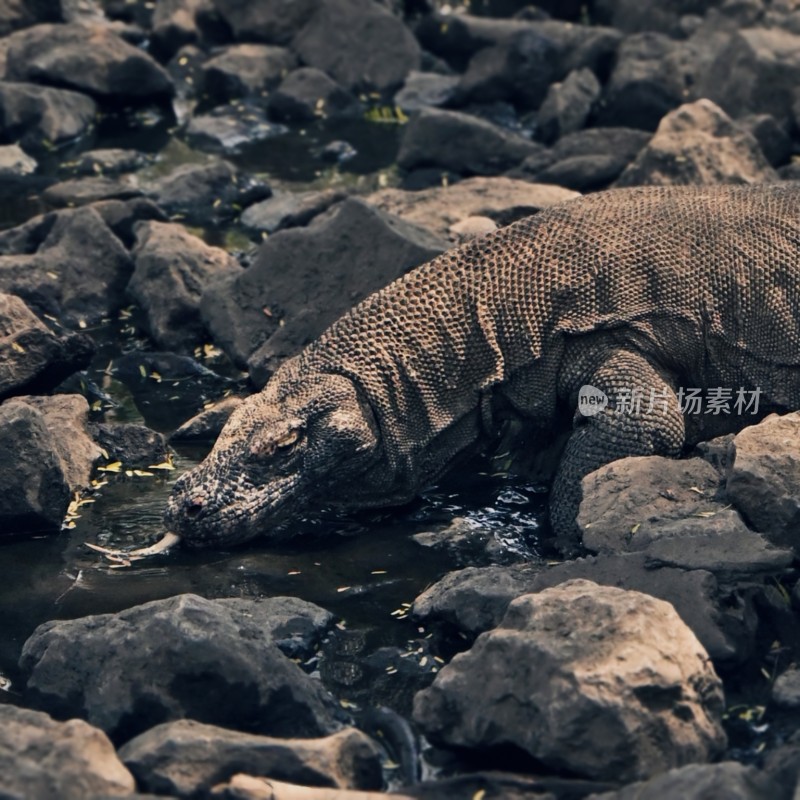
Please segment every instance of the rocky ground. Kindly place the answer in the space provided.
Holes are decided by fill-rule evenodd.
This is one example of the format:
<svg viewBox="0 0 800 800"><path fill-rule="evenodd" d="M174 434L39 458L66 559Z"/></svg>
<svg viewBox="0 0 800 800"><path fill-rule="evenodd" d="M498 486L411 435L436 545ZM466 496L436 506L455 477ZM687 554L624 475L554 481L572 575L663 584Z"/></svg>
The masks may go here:
<svg viewBox="0 0 800 800"><path fill-rule="evenodd" d="M0 542L34 536L43 549L111 484L171 470L171 444L211 441L239 400L357 301L450 246L585 192L624 186L768 182L800 178L800 4L793 0L475 0L458 9L430 0L0 0ZM17 652L20 681L0 687L0 798L200 797L353 800L383 797L564 799L793 798L800 789L800 585L795 565L800 548L800 413L786 413L701 445L681 461L631 457L586 477L580 516L584 556L559 563L509 549L496 528L451 518L414 537L420 560L442 551L454 567L395 613L419 627L413 650L369 649L329 611L302 598L221 588L208 598L185 592L143 604L117 603L117 611L61 620L56 603ZM108 386L122 385L146 416L126 420ZM158 406L180 398L186 413L160 418ZM355 672L372 685L352 702Z"/></svg>

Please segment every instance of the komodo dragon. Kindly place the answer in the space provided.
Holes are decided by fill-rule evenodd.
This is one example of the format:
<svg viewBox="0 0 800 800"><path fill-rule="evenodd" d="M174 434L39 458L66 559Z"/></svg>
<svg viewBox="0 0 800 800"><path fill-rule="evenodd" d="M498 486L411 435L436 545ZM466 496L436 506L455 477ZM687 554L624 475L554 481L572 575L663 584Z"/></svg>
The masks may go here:
<svg viewBox="0 0 800 800"><path fill-rule="evenodd" d="M232 415L207 459L176 482L164 523L192 546L223 546L274 533L280 521L311 505L336 505L352 508L401 504L444 473L459 455L492 440L503 420L512 416L530 426L526 447L545 438L559 416L575 419L551 492L551 521L564 549L575 545L581 478L609 461L631 455L680 455L691 429L677 399L683 388L759 392L761 408L800 408L800 185L779 184L760 187L681 187L614 190L563 203L439 256L362 301L297 356L284 363L261 392L247 399ZM576 413L580 388L588 384L607 394L609 405L593 417ZM638 389L658 400L627 408L621 399ZM754 421L748 412L726 416L733 430Z"/></svg>

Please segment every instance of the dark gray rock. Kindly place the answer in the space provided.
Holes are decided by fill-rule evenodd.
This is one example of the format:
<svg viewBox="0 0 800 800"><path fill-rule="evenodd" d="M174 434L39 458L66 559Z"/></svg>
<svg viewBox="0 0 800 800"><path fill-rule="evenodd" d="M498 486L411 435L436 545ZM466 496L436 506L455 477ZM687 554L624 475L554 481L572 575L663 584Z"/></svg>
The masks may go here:
<svg viewBox="0 0 800 800"><path fill-rule="evenodd" d="M102 795L130 797L135 788L134 778L118 758L113 746L104 733L80 720L58 722L43 713L3 703L0 707L0 772L2 776L2 795L5 800L50 800L56 796L61 800L83 800L88 797L95 798Z"/></svg>
<svg viewBox="0 0 800 800"><path fill-rule="evenodd" d="M303 67L289 73L277 89L271 93L268 102L269 115L279 121L304 122L322 118L345 116L357 114L364 109L359 100L328 76L324 71L311 67Z"/></svg>
<svg viewBox="0 0 800 800"><path fill-rule="evenodd" d="M656 31L674 35L680 32L679 21L685 15L704 15L709 9L722 5L722 0L595 0L593 7L593 17L599 23L613 26L627 33L633 33L641 31Z"/></svg>
<svg viewBox="0 0 800 800"><path fill-rule="evenodd" d="M321 4L292 42L292 48L306 65L323 70L345 88L354 91L368 91L389 92L400 87L409 73L421 67L421 51L418 42L402 22L382 5L372 0L327 0Z"/></svg>
<svg viewBox="0 0 800 800"><path fill-rule="evenodd" d="M540 146L516 134L512 133L489 122L464 113L429 108L421 111L410 120L405 129L398 154L398 165L404 169L437 168L465 175L493 175L515 167L527 156L538 152Z"/></svg>
<svg viewBox="0 0 800 800"><path fill-rule="evenodd" d="M607 187L620 175L625 165L621 165L619 157L615 155L594 154L581 156L572 156L557 161L541 169L535 169L534 178L537 182L548 183L582 192L587 192ZM516 176L524 175L525 167L524 162L519 169L511 171L509 174Z"/></svg>
<svg viewBox="0 0 800 800"><path fill-rule="evenodd" d="M13 81L27 81L74 89L108 101L162 98L171 96L173 89L171 81L165 70L143 51L127 43L105 26L90 26L77 23L60 25L40 25L13 33L9 39L6 78Z"/></svg>
<svg viewBox="0 0 800 800"><path fill-rule="evenodd" d="M269 238L262 246L252 266L234 278L213 285L203 295L201 311L215 341L238 364L249 363L252 380L262 384L284 358L295 354L356 302L415 266L428 260L446 248L446 244L425 230L384 214L357 199L347 199L325 215L317 218L307 228L282 231ZM378 250L382 255L377 263L374 255Z"/></svg>
<svg viewBox="0 0 800 800"><path fill-rule="evenodd" d="M227 277L233 278L242 272L238 262L224 250L210 246L175 223L144 222L136 226L137 242L132 254L135 262L135 269L128 285L128 293L143 310L148 333L160 348L178 352L192 352L196 346L208 341L208 334L200 316L199 306L202 293L211 282Z"/></svg>
<svg viewBox="0 0 800 800"><path fill-rule="evenodd" d="M0 498L0 530L5 535L54 533L60 530L71 496L64 474L61 461L52 443L52 436L41 413L32 407L20 402L7 401L0 406L0 428L3 432L0 442L0 485L4 486Z"/></svg>
<svg viewBox="0 0 800 800"><path fill-rule="evenodd" d="M179 167L159 181L153 189L152 194L157 203L170 215L190 225L214 225L238 216L240 210L271 195L271 190L265 183L240 172L225 161L214 161L213 163L200 165L190 164Z"/></svg>
<svg viewBox="0 0 800 800"><path fill-rule="evenodd" d="M181 595L137 606L117 614L108 614L67 621L52 621L39 626L23 647L19 665L27 677L28 698L58 715L83 717L107 732L117 742L124 741L161 722L185 718L216 725L282 737L312 737L330 733L333 727L333 704L321 687L275 647L269 632L269 616L261 612L259 601L237 600L235 604L211 601L192 595Z"/></svg>
<svg viewBox="0 0 800 800"><path fill-rule="evenodd" d="M157 726L127 743L120 751L120 756L144 789L160 793L168 792L180 797L190 797L204 794L236 773L267 777L305 786L324 786L345 789L378 789L382 787L381 752L377 745L364 734L353 728L347 728L322 739L278 739L242 733L187 720L182 720Z"/></svg>
<svg viewBox="0 0 800 800"><path fill-rule="evenodd" d="M652 456L620 459L602 467L584 478L582 485L583 496L577 520L583 534L583 545L591 551L606 553L643 550L663 534L664 526L676 520L687 520L700 514L709 517L720 512L725 507L716 500L722 477L705 461L698 458L678 461L664 457Z"/></svg>
<svg viewBox="0 0 800 800"><path fill-rule="evenodd" d="M166 221L166 215L152 200L142 197L137 197L126 201L118 200L105 200L92 204L93 210L97 212L112 231L128 249L132 248L135 242L135 236L134 229L137 223L145 221Z"/></svg>
<svg viewBox="0 0 800 800"><path fill-rule="evenodd" d="M203 87L203 67L208 59L208 52L193 44L189 44L180 48L166 66L167 72L171 79L175 90L176 100L173 106L181 121L185 121L189 114L194 110L195 104Z"/></svg>
<svg viewBox="0 0 800 800"><path fill-rule="evenodd" d="M16 30L47 22L62 22L62 17L60 5L48 0L0 0L0 37L4 37Z"/></svg>
<svg viewBox="0 0 800 800"><path fill-rule="evenodd" d="M43 200L50 208L72 208L88 205L107 200L126 200L141 196L141 190L124 179L120 179L101 177L86 177L65 180L51 185L44 190L41 194Z"/></svg>
<svg viewBox="0 0 800 800"><path fill-rule="evenodd" d="M800 708L800 670L795 667L790 667L776 679L771 692L771 700L777 705L783 708L790 709L795 709Z"/></svg>
<svg viewBox="0 0 800 800"><path fill-rule="evenodd" d="M246 148L286 133L286 128L267 119L266 112L259 104L241 102L231 105L218 106L208 113L193 117L186 128L185 136L188 143L200 150L227 155L234 155Z"/></svg>
<svg viewBox="0 0 800 800"><path fill-rule="evenodd" d="M797 87L800 82L800 35L776 28L751 28L738 31L718 53L697 87L698 92L715 102L734 118L750 114L768 113L781 125L789 126L795 122L791 110L797 96Z"/></svg>
<svg viewBox="0 0 800 800"><path fill-rule="evenodd" d="M431 687L415 695L414 718L428 738L452 746L475 748L516 746L550 768L601 780L629 781L652 776L686 761L703 761L722 753L726 742L720 719L724 705L722 686L700 644L669 604L643 594L576 580L538 593L521 596L512 602L499 628L480 635L469 651L458 655L439 672Z"/></svg>
<svg viewBox="0 0 800 800"><path fill-rule="evenodd" d="M752 527L774 543L800 552L800 460L797 445L800 434L800 414L793 413L783 416L771 415L757 425L744 429L733 440L731 447L733 461L728 474L726 489L727 496Z"/></svg>
<svg viewBox="0 0 800 800"><path fill-rule="evenodd" d="M633 128L617 127L605 127L603 128L594 128L564 135L553 146L552 151L557 160L586 155L592 155L617 156L619 163L626 164L633 160L651 138L651 134L647 132Z"/></svg>
<svg viewBox="0 0 800 800"><path fill-rule="evenodd" d="M30 310L21 299L13 295L0 293L0 399L52 389L71 374L88 366L94 351L93 341L86 335L66 332L59 335L47 328Z"/></svg>
<svg viewBox="0 0 800 800"><path fill-rule="evenodd" d="M616 186L696 184L707 185L730 183L764 183L778 180L778 176L767 161L757 141L749 131L733 122L719 107L709 100L702 99L693 103L684 105L669 113L662 119L654 136L617 180Z"/></svg>
<svg viewBox="0 0 800 800"><path fill-rule="evenodd" d="M601 94L601 85L591 70L585 68L571 73L561 82L551 84L537 114L538 138L547 143L552 143L565 134L576 132L583 128Z"/></svg>
<svg viewBox="0 0 800 800"><path fill-rule="evenodd" d="M507 101L524 110L539 108L547 93L549 85L560 76L556 72L557 46L547 37L532 27L520 31L494 46L480 50L471 60L467 70L462 77L459 88L465 99L472 102L494 102L498 100Z"/></svg>
<svg viewBox="0 0 800 800"><path fill-rule="evenodd" d="M127 251L93 208L87 207L59 214L49 234L37 251L35 258L39 269L56 274L59 291L59 305L68 318L88 322L96 321L124 306L126 302L125 290L133 270L133 263Z"/></svg>
<svg viewBox="0 0 800 800"><path fill-rule="evenodd" d="M456 99L460 77L432 72L412 71L406 78L402 88L396 94L394 100L397 107L408 114L429 107L441 107L446 106Z"/></svg>
<svg viewBox="0 0 800 800"><path fill-rule="evenodd" d="M299 31L303 28L314 13L322 4L324 0L274 0L268 3L255 3L248 0L213 0L214 7L231 28L236 41L256 41L279 45L288 44Z"/></svg>
<svg viewBox="0 0 800 800"><path fill-rule="evenodd" d="M89 487L93 468L102 456L100 448L91 437L88 424L89 406L84 396L76 394L57 394L53 396L19 396L6 401L4 405L10 406L16 403L21 403L34 409L42 416L43 421L51 436L51 446L61 462L62 472L72 494Z"/></svg>
<svg viewBox="0 0 800 800"><path fill-rule="evenodd" d="M199 413L182 424L170 437L170 442L200 442L213 443L218 437L223 427L233 412L242 402L242 397L228 397Z"/></svg>
<svg viewBox="0 0 800 800"><path fill-rule="evenodd" d="M203 37L197 19L198 13L208 13L212 7L211 0L160 0L155 6L153 15L151 32L152 42L151 46L154 52L162 59L168 58L184 45L196 42Z"/></svg>
<svg viewBox="0 0 800 800"><path fill-rule="evenodd" d="M241 216L240 223L246 232L257 239L261 239L265 234L270 235L282 229L305 226L316 217L347 197L345 191L334 189L318 191L296 192L277 192L271 197L249 207Z"/></svg>
<svg viewBox="0 0 800 800"><path fill-rule="evenodd" d="M792 141L785 128L770 114L754 114L738 119L738 124L750 132L758 142L764 155L773 167L778 167L788 162L792 153Z"/></svg>
<svg viewBox="0 0 800 800"><path fill-rule="evenodd" d="M724 798L728 800L789 800L789 796L766 775L755 768L731 761L715 764L692 764L668 771L646 782L635 783L616 791L589 795L588 800L664 800L668 798L680 798L684 800L703 800L710 797Z"/></svg>
<svg viewBox="0 0 800 800"><path fill-rule="evenodd" d="M277 87L287 74L297 66L297 59L287 48L260 44L236 44L224 48L202 65L202 82L204 92L213 104L225 103L237 98L258 98L265 99L270 91Z"/></svg>
<svg viewBox="0 0 800 800"><path fill-rule="evenodd" d="M662 34L652 33L641 33L627 37L620 46L614 67L598 107L597 122L601 125L628 127L654 131L663 116L686 100L686 87L681 71L676 68L676 61L680 56L682 45Z"/></svg>
<svg viewBox="0 0 800 800"><path fill-rule="evenodd" d="M97 111L96 103L89 97L74 91L38 86L32 83L1 81L0 86L0 136L5 140L19 142L27 151L39 153L53 146L58 147L85 136L94 124Z"/></svg>
<svg viewBox="0 0 800 800"><path fill-rule="evenodd" d="M163 463L167 458L168 449L163 435L142 425L134 423L91 423L88 429L92 437L108 456L108 461L119 461L127 468L133 467L137 468Z"/></svg>
<svg viewBox="0 0 800 800"><path fill-rule="evenodd" d="M469 567L448 574L427 589L414 600L412 611L414 617L427 624L444 623L469 636L474 637L499 625L511 601L521 595L529 593L541 568L524 565Z"/></svg>

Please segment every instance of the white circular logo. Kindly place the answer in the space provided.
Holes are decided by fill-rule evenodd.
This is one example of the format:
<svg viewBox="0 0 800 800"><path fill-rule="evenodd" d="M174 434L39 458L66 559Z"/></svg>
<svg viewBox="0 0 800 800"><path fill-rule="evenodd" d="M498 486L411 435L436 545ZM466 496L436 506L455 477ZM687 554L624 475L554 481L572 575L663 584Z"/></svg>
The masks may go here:
<svg viewBox="0 0 800 800"><path fill-rule="evenodd" d="M582 386L579 391L578 398L578 409L581 414L588 417L595 416L604 410L608 404L608 397L604 392L597 388L587 384Z"/></svg>

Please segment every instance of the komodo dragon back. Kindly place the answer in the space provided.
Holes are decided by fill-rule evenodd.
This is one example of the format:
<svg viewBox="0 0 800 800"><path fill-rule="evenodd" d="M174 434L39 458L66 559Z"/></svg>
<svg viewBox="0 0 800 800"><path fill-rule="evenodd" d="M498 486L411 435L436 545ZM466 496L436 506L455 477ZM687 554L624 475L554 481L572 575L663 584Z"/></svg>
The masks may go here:
<svg viewBox="0 0 800 800"><path fill-rule="evenodd" d="M800 406L800 189L791 183L758 187L659 187L609 191L564 203L443 254L364 300L275 373L266 387L236 410L206 461L178 479L164 521L190 544L227 544L278 531L280 521L309 506L333 504L350 508L401 504L443 473L463 454L489 446L507 419L514 418L527 428L526 446L545 440L559 419L575 420L552 487L552 524L564 549L574 547L581 478L605 463L628 455L679 455L688 439L713 429L702 420L685 420L679 399L686 388L756 394L762 409ZM581 387L589 385L609 398L606 408L593 416L578 413ZM735 430L752 417L729 413L724 422Z"/></svg>

